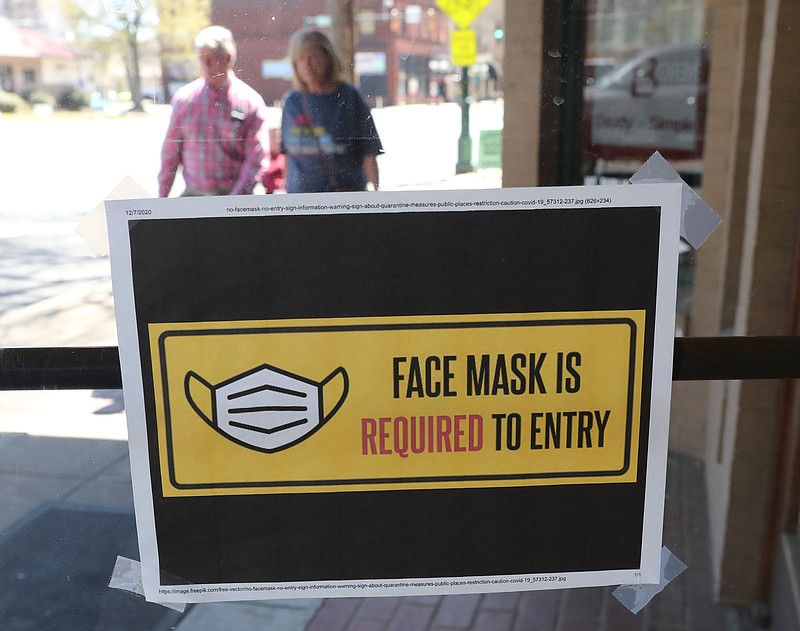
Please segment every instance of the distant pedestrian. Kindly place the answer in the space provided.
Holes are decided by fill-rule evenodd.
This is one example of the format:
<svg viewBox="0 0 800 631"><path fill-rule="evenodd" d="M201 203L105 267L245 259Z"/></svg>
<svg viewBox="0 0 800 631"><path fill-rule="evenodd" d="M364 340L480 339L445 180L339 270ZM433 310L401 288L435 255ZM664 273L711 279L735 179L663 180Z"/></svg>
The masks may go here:
<svg viewBox="0 0 800 631"><path fill-rule="evenodd" d="M284 189L285 187L285 155L280 152L280 129L269 129L269 164L262 176L261 181L266 193L271 194Z"/></svg>
<svg viewBox="0 0 800 631"><path fill-rule="evenodd" d="M377 190L379 182L377 157L383 150L369 107L356 89L341 79L342 66L331 42L325 34L315 30L304 30L294 34L290 42L289 55L293 68L295 88L284 95L281 134L282 152L286 154L286 192L324 192L340 190L366 190L368 185Z"/></svg>
<svg viewBox="0 0 800 631"><path fill-rule="evenodd" d="M222 26L211 26L200 31L195 40L195 47L204 75L178 90L172 101L172 115L162 148L161 169L158 177L160 197L168 197L177 172L180 166L186 186L183 196L208 195L251 194L259 178L266 158L266 106L261 96L253 89L235 76L231 68L236 58L236 46L231 32Z"/></svg>
<svg viewBox="0 0 800 631"><path fill-rule="evenodd" d="M497 86L498 76L496 68L493 64L487 64L487 76L488 78L486 87L487 93L487 98L495 98L497 93Z"/></svg>

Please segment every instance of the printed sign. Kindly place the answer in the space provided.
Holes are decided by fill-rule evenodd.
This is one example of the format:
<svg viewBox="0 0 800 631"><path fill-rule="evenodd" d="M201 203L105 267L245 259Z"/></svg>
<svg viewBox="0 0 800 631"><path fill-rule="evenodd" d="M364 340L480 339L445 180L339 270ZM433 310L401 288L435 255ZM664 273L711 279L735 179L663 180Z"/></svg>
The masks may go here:
<svg viewBox="0 0 800 631"><path fill-rule="evenodd" d="M291 79L293 72L290 59L269 59L261 61L261 69L262 77L269 79L273 78L284 79Z"/></svg>
<svg viewBox="0 0 800 631"><path fill-rule="evenodd" d="M502 130L480 130L479 141L478 168L502 168Z"/></svg>
<svg viewBox="0 0 800 631"><path fill-rule="evenodd" d="M356 52L354 57L355 71L358 76L373 75L385 75L387 68L387 52L380 52L363 51Z"/></svg>
<svg viewBox="0 0 800 631"><path fill-rule="evenodd" d="M155 397L161 404L159 418L162 488L165 496L431 488L469 488L564 483L635 482L637 453L631 447L638 442L644 311L567 314L542 314L315 321L236 322L150 325ZM374 352L353 355L350 348L372 348ZM208 459L224 464L209 470Z"/></svg>
<svg viewBox="0 0 800 631"><path fill-rule="evenodd" d="M588 123L587 148L601 159L647 158L656 150L669 159L698 159L702 157L709 56L709 48L701 43L672 45L644 51L608 74L584 91L584 99L587 115L583 119Z"/></svg>
<svg viewBox="0 0 800 631"><path fill-rule="evenodd" d="M491 2L491 0L436 0L436 5L456 23L460 29L467 29L477 17Z"/></svg>
<svg viewBox="0 0 800 631"><path fill-rule="evenodd" d="M453 66L457 66L468 67L475 63L477 54L477 47L476 32L470 29L452 31L450 35L451 43L451 62Z"/></svg>
<svg viewBox="0 0 800 631"><path fill-rule="evenodd" d="M107 202L115 295L145 593L149 600L187 602L274 598L462 593L658 582L676 289L681 185L634 186L139 200Z"/></svg>

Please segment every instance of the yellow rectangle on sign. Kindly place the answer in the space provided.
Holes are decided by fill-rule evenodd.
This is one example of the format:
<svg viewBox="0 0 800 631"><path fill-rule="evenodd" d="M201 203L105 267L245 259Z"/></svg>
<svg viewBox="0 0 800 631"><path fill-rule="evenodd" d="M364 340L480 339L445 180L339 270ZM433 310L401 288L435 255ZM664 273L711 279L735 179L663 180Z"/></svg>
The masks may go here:
<svg viewBox="0 0 800 631"><path fill-rule="evenodd" d="M149 328L162 486L164 496L248 494L601 483L635 481L640 427L645 314L644 310L579 313L550 313L150 324Z"/></svg>
<svg viewBox="0 0 800 631"><path fill-rule="evenodd" d="M466 29L451 32L451 63L455 66L471 66L476 62L477 48L476 34L474 30Z"/></svg>

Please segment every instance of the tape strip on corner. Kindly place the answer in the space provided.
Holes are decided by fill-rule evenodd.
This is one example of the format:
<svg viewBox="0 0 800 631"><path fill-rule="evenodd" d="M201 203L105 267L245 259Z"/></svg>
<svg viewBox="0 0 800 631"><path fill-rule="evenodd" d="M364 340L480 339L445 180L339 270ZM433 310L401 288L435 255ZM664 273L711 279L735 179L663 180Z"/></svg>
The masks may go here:
<svg viewBox="0 0 800 631"><path fill-rule="evenodd" d="M634 614L638 613L659 593L688 567L666 547L662 547L661 554L661 575L659 584L629 585L619 586L611 593L614 597Z"/></svg>
<svg viewBox="0 0 800 631"><path fill-rule="evenodd" d="M112 574L109 584L109 588L119 589L133 593L137 595L144 596L144 591L142 579L141 563L137 561L120 556L118 556ZM182 613L184 613L186 607L186 603L168 603L163 602L155 603Z"/></svg>
<svg viewBox="0 0 800 631"><path fill-rule="evenodd" d="M683 183L681 222L681 236L695 249L700 247L721 223L722 219L692 188L687 185L669 163L659 152L655 152L630 179L631 184L665 183Z"/></svg>
<svg viewBox="0 0 800 631"><path fill-rule="evenodd" d="M75 229L76 233L84 239L98 255L105 256L109 254L109 248L105 209L105 205L101 202L79 222ZM130 177L126 176L104 199L147 199L153 196Z"/></svg>

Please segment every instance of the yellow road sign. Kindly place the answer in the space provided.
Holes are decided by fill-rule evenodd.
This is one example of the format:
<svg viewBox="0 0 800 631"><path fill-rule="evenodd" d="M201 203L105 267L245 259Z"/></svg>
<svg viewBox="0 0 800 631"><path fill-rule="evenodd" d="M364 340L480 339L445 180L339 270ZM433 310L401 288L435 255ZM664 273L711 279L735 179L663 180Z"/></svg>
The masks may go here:
<svg viewBox="0 0 800 631"><path fill-rule="evenodd" d="M455 31L451 33L451 62L453 66L470 66L476 62L477 49L476 34L474 30L470 29Z"/></svg>
<svg viewBox="0 0 800 631"><path fill-rule="evenodd" d="M445 13L462 29L469 27L478 15L490 4L491 0L437 0L436 5Z"/></svg>

